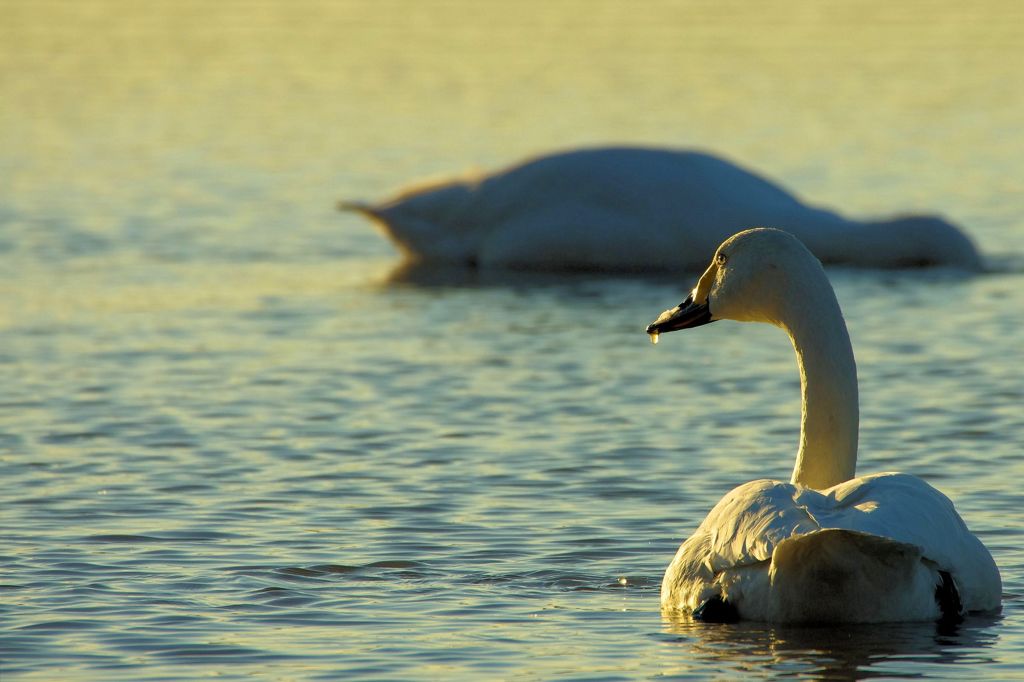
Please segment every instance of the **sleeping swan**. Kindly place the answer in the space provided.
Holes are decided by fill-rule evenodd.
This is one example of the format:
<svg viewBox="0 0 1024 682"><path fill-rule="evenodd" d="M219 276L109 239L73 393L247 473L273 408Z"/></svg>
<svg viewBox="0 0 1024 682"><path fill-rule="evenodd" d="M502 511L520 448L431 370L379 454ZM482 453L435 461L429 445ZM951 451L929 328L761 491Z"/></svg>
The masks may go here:
<svg viewBox="0 0 1024 682"><path fill-rule="evenodd" d="M880 221L853 221L826 209L806 205L778 186L719 157L691 151L614 147L578 150L542 156L491 174L410 188L381 203L341 202L339 208L360 212L378 225L410 261L499 269L636 271L696 270L705 264L721 241L743 227L758 224L775 226L795 234L821 261L868 267L904 267L944 265L979 271L983 262L969 237L951 224L934 216L906 216Z"/></svg>
<svg viewBox="0 0 1024 682"><path fill-rule="evenodd" d="M761 479L734 488L715 506L692 537L683 543L663 577L661 608L712 621L755 620L788 623L920 621L938 619L955 622L967 611L992 611L1000 608L1001 575L988 551L967 528L948 498L919 478L898 472L855 477L858 435L858 392L855 362L846 326L833 290L818 260L794 236L779 230L760 228L740 232L723 242L690 295L678 306L664 312L646 329L656 343L658 334L700 326L721 319L772 323L788 332L796 352L801 380L802 412L800 444L791 483Z"/></svg>

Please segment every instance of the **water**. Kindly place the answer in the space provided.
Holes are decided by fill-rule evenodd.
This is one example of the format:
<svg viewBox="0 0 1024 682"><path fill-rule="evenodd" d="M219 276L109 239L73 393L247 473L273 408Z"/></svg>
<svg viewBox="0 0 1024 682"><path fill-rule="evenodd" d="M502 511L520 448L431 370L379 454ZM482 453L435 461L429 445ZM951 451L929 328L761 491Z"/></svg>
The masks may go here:
<svg viewBox="0 0 1024 682"><path fill-rule="evenodd" d="M486 3L322 2L124 3L5 2L0 30L0 513L2 524L0 666L4 679L532 679L952 677L1024 678L1023 410L1024 244L1019 180L1024 149L1021 34L1024 16L1015 3L645 3ZM660 280L435 273L420 279L391 277L395 252L358 218L332 212L336 198L376 198L415 178L505 163L551 149L610 141L703 147L750 165L804 196L854 214L937 211L968 227L995 266L988 275L830 271L850 327L862 377L862 472L898 469L921 475L949 494L997 559L1004 581L1003 613L944 632L929 624L833 629L700 625L663 618L657 607L660 577L677 546L728 488L751 478L789 476L798 425L798 383L789 342L775 329L724 323L650 344L642 329L691 285L690 275Z"/></svg>

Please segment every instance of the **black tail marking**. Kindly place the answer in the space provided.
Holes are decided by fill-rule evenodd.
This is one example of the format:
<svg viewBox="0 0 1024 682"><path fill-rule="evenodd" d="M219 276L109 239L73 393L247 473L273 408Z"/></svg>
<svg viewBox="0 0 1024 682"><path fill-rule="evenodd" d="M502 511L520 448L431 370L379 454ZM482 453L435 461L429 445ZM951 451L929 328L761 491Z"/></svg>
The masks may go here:
<svg viewBox="0 0 1024 682"><path fill-rule="evenodd" d="M962 621L963 609L958 589L950 573L946 571L938 571L942 582L935 587L935 598L941 612L939 622L945 624L954 624Z"/></svg>
<svg viewBox="0 0 1024 682"><path fill-rule="evenodd" d="M695 619L705 622L714 623L734 623L740 620L738 609L719 595L712 597L699 606L692 614Z"/></svg>

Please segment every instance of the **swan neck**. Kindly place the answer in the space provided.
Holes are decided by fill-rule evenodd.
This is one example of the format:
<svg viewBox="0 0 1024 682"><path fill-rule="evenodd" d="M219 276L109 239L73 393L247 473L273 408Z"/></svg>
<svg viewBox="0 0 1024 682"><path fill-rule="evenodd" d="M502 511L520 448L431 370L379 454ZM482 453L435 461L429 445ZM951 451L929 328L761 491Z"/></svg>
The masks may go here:
<svg viewBox="0 0 1024 682"><path fill-rule="evenodd" d="M854 478L856 466L859 415L856 367L849 335L837 301L831 287L814 287L817 293L809 298L804 292L803 302L791 310L783 325L789 333L797 356L801 383L802 411L800 446L792 479L793 483L820 490Z"/></svg>

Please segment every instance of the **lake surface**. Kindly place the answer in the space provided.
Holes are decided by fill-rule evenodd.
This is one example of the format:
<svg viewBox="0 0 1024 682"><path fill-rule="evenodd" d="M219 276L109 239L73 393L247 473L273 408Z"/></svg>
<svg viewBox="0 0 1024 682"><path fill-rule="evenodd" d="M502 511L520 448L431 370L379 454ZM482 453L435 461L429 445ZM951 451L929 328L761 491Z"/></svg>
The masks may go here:
<svg viewBox="0 0 1024 682"><path fill-rule="evenodd" d="M4 680L409 679L881 678L1024 679L1024 184L1023 12L1016 2L659 3L287 2L97 2L4 2L0 36L0 666ZM549 150L615 142L703 148L750 166L808 199L857 215L923 211L942 213L971 232L992 266L988 274L830 270L855 345L861 378L861 473L899 469L922 476L948 494L994 555L1004 578L1003 613L944 631L931 624L852 628L709 626L661 616L660 576L680 543L730 487L758 477L789 477L796 448L800 391L790 344L779 330L728 322L649 344L642 328L692 286L692 274L658 279L444 273L412 280L391 275L399 260L388 242L357 217L333 212L338 198L377 198L422 177L501 165Z"/></svg>

